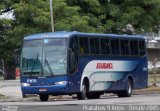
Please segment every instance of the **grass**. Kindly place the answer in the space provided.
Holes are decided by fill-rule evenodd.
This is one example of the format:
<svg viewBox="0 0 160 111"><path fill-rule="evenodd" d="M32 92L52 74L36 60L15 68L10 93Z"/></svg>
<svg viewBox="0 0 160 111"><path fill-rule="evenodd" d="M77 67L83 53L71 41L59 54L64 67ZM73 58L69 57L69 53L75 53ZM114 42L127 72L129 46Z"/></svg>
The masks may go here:
<svg viewBox="0 0 160 111"><path fill-rule="evenodd" d="M146 94L160 94L160 87L156 87L152 86L153 87L150 87L142 89L137 89L133 91L133 94L137 95Z"/></svg>
<svg viewBox="0 0 160 111"><path fill-rule="evenodd" d="M134 90L134 94L144 94L142 93L146 94L153 93L158 93L159 95L160 91L160 87L150 86L149 87L142 89L138 89Z"/></svg>
<svg viewBox="0 0 160 111"><path fill-rule="evenodd" d="M150 86L145 89L141 89L144 90L151 90L160 91L160 87L158 86L154 87L156 86Z"/></svg>
<svg viewBox="0 0 160 111"><path fill-rule="evenodd" d="M148 76L148 82L153 83L154 83L154 76L152 75L153 76ZM160 83L160 77L159 74L156 78L157 83Z"/></svg>
<svg viewBox="0 0 160 111"><path fill-rule="evenodd" d="M5 97L5 96L0 94L0 99L6 98Z"/></svg>
<svg viewBox="0 0 160 111"><path fill-rule="evenodd" d="M5 79L1 76L0 75L0 80L4 80Z"/></svg>
<svg viewBox="0 0 160 111"><path fill-rule="evenodd" d="M159 94L160 92L160 86L155 86L157 87L153 86L149 86L146 88L142 89L138 89L134 90L134 94L149 94L152 93L150 94L155 93ZM150 75L148 77L148 82L152 84L154 83L154 77ZM156 79L157 79L157 83L160 83L160 76L157 76Z"/></svg>

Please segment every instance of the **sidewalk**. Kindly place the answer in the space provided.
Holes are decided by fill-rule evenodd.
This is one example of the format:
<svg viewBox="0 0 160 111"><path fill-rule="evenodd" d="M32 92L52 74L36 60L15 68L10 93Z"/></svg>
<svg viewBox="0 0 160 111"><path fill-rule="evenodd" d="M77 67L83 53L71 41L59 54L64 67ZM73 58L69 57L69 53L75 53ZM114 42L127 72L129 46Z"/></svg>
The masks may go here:
<svg viewBox="0 0 160 111"><path fill-rule="evenodd" d="M1 94L7 97L16 98L22 98L21 89L20 84L20 80L0 80L0 94Z"/></svg>
<svg viewBox="0 0 160 111"><path fill-rule="evenodd" d="M0 80L0 89L1 87L10 86L20 86L20 80L18 79L16 80Z"/></svg>

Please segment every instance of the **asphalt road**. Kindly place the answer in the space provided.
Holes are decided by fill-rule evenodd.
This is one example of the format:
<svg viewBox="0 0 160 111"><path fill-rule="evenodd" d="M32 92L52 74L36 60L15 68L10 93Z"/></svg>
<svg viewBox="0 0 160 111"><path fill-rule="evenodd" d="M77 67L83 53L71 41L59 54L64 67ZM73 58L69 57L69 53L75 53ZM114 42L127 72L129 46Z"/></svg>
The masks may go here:
<svg viewBox="0 0 160 111"><path fill-rule="evenodd" d="M10 110L6 110L9 111L14 109L14 111L91 111L96 109L92 109L94 108L100 108L95 111L99 110L99 111L103 110L106 111L108 107L109 108L114 108L109 110L110 111L125 111L130 109L128 108L132 108L131 105L135 106L137 109L137 106L141 108L150 108L151 105L153 109L154 108L156 109L151 111L159 111L160 109L160 94L149 94L147 95L133 95L132 97L126 98L119 98L116 96L102 96L100 99L84 100L70 99L72 98L57 100L51 99L47 102L34 101L20 102L4 102L0 103L0 111L7 111L3 109L8 108L10 108ZM146 111L147 109L143 110ZM159 107L156 106L159 105ZM142 109L141 111L143 111Z"/></svg>
<svg viewBox="0 0 160 111"><path fill-rule="evenodd" d="M151 111L156 111L160 111L160 94L137 95L132 95L132 97L128 98L119 98L115 95L109 95L101 96L101 98L99 99L85 100L81 100L73 99L70 97L58 100L54 100L56 99L51 97L48 102L40 102L38 97L35 97L35 99L25 100L21 98L21 92L19 80L15 81L0 81L0 94L10 97L12 97L8 100L14 102L8 102L0 101L0 111L93 111L91 110L97 111L101 111L105 110L110 111L132 111L132 106L131 108L130 105L135 105L137 109L137 106L140 105L140 110L137 110L138 111L144 111L149 110L147 109L144 110L143 108L147 108L149 107L143 105L151 105ZM156 106L159 105L158 109L157 110ZM144 107L141 109L141 106L145 106ZM100 108L98 109L92 109L94 108ZM121 105L126 105L124 106L119 106ZM16 102L16 101L20 101L21 102ZM137 111L135 110L133 110L133 111Z"/></svg>
<svg viewBox="0 0 160 111"><path fill-rule="evenodd" d="M0 94L7 96L5 97L18 98L22 98L21 89L20 84L20 80L3 80L5 81L0 81ZM158 86L160 86L160 83L157 83ZM151 85L151 83L148 84Z"/></svg>

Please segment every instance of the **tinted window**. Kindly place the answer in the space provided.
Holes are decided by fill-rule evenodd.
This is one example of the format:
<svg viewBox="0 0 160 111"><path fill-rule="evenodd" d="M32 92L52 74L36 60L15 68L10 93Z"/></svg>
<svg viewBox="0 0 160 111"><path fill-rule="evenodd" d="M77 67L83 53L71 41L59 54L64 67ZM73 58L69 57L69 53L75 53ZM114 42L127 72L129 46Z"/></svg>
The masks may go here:
<svg viewBox="0 0 160 111"><path fill-rule="evenodd" d="M145 55L145 51L146 53L145 48L145 41L139 41L139 50L140 56L141 56Z"/></svg>
<svg viewBox="0 0 160 111"><path fill-rule="evenodd" d="M89 53L88 42L88 38L84 38L84 36L82 39L82 36L79 40L79 45L80 43L79 48L79 53L82 54L88 54Z"/></svg>
<svg viewBox="0 0 160 111"><path fill-rule="evenodd" d="M125 40L120 40L121 48L121 55L129 55L129 40L127 40L123 39Z"/></svg>
<svg viewBox="0 0 160 111"><path fill-rule="evenodd" d="M119 55L119 39L111 39L111 49L112 55Z"/></svg>
<svg viewBox="0 0 160 111"><path fill-rule="evenodd" d="M138 41L136 40L131 40L130 43L130 49L131 55L137 56L138 54Z"/></svg>
<svg viewBox="0 0 160 111"><path fill-rule="evenodd" d="M101 39L101 54L110 54L110 40L108 39L103 39L105 38Z"/></svg>
<svg viewBox="0 0 160 111"><path fill-rule="evenodd" d="M99 43L99 39L97 38L90 38L90 48L91 54L100 54Z"/></svg>
<svg viewBox="0 0 160 111"><path fill-rule="evenodd" d="M70 41L70 47L73 51L77 53L78 49L78 38L77 37L73 37Z"/></svg>

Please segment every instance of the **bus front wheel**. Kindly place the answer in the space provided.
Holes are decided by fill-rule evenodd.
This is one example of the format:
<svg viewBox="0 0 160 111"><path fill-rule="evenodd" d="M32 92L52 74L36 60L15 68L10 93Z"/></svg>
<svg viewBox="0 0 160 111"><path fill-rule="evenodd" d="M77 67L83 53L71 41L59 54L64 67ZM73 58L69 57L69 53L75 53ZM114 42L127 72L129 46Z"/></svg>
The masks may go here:
<svg viewBox="0 0 160 111"><path fill-rule="evenodd" d="M87 93L87 89L86 82L84 80L82 84L82 88L81 92L77 94L78 101L79 100L84 100L86 97Z"/></svg>
<svg viewBox="0 0 160 111"><path fill-rule="evenodd" d="M24 94L22 94L22 98L26 98L26 95Z"/></svg>
<svg viewBox="0 0 160 111"><path fill-rule="evenodd" d="M48 101L49 95L47 94L40 94L39 97L41 101Z"/></svg>
<svg viewBox="0 0 160 111"><path fill-rule="evenodd" d="M129 78L127 81L127 86L126 90L122 91L118 93L117 92L118 97L131 97L133 88L133 84L131 80Z"/></svg>

